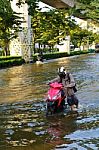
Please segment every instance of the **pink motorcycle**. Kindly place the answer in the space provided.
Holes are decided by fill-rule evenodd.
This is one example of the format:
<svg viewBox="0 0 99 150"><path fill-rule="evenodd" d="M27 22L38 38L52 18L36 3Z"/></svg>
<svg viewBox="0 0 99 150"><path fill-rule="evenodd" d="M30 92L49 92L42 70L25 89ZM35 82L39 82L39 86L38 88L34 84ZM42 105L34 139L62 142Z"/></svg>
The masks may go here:
<svg viewBox="0 0 99 150"><path fill-rule="evenodd" d="M47 99L46 97L47 106L47 110L46 115L52 114L56 114L55 113L63 111L65 107L65 97L63 89L63 85L61 83L55 82L53 83L52 84L51 82L50 87L47 93Z"/></svg>

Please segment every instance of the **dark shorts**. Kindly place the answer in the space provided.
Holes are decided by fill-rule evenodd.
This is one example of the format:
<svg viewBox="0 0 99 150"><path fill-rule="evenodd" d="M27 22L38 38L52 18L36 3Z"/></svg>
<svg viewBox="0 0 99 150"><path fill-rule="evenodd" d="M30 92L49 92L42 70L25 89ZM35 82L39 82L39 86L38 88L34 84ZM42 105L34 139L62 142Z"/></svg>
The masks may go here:
<svg viewBox="0 0 99 150"><path fill-rule="evenodd" d="M78 100L76 96L74 95L70 96L67 97L67 102L69 106L76 105L78 108Z"/></svg>
<svg viewBox="0 0 99 150"><path fill-rule="evenodd" d="M61 97L64 97L65 94L63 90L61 90Z"/></svg>

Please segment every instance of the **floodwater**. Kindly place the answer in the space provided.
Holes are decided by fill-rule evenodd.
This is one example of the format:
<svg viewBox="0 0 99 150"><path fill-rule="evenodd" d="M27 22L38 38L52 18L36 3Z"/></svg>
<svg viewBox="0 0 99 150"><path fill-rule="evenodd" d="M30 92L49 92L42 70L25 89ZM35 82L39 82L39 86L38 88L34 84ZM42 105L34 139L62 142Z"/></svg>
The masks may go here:
<svg viewBox="0 0 99 150"><path fill-rule="evenodd" d="M99 150L99 54L90 54L84 55L64 58L52 60L48 61L41 65L33 64L26 64L21 66L4 69L0 70L0 150L61 150ZM78 92L76 94L79 99L79 106L78 113L68 113L58 114L54 116L46 117L45 112L46 114L46 109L45 96L48 89L48 85L46 83L50 80L56 77L57 71L57 67L64 66L68 71L72 72L77 83Z"/></svg>

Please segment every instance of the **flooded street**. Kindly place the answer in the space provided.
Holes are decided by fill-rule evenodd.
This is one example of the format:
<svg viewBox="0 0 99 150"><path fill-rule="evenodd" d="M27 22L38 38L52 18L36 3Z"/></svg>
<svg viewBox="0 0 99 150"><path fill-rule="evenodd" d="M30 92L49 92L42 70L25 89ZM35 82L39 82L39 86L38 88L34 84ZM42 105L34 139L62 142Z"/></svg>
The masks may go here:
<svg viewBox="0 0 99 150"><path fill-rule="evenodd" d="M0 70L0 150L61 150L99 150L99 54L90 54L84 55L50 60L41 65L33 64L26 64L21 66L4 69ZM67 70L73 74L77 84L78 91L76 94L79 100L79 105L78 114L66 113L48 117L45 116L46 110L45 96L49 87L46 83L50 80L56 77L57 71L57 67L64 66Z"/></svg>

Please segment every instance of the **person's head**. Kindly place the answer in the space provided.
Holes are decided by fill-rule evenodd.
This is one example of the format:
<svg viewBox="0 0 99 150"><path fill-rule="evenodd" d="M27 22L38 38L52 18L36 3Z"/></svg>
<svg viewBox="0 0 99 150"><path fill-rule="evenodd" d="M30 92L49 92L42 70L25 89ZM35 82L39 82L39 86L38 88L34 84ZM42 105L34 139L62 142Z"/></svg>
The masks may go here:
<svg viewBox="0 0 99 150"><path fill-rule="evenodd" d="M66 74L66 71L64 67L63 66L59 68L58 69L58 74L60 78L65 78Z"/></svg>

